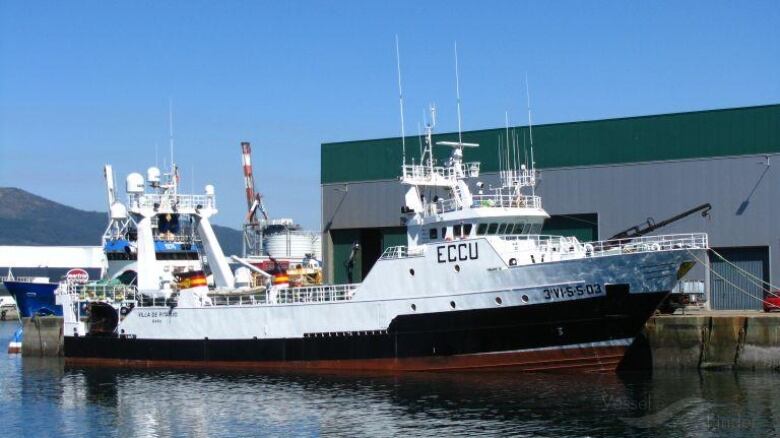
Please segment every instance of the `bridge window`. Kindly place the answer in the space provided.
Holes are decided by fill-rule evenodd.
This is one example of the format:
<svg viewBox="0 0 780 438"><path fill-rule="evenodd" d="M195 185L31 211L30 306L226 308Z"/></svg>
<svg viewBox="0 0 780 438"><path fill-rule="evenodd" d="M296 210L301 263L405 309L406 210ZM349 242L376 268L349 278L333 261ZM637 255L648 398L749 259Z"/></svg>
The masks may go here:
<svg viewBox="0 0 780 438"><path fill-rule="evenodd" d="M525 234L529 234L531 229L532 224L530 223L526 223L523 229L522 233Z"/></svg>
<svg viewBox="0 0 780 438"><path fill-rule="evenodd" d="M542 228L542 224L541 223L537 223L532 225L530 233L533 234L538 234L540 233Z"/></svg>
<svg viewBox="0 0 780 438"><path fill-rule="evenodd" d="M462 237L462 225L460 224L458 224L453 226L453 237L458 238L458 237Z"/></svg>
<svg viewBox="0 0 780 438"><path fill-rule="evenodd" d="M477 234L478 235L483 235L486 233L488 226L488 224L484 223L480 223L479 225L478 223Z"/></svg>
<svg viewBox="0 0 780 438"><path fill-rule="evenodd" d="M469 237L471 234L472 228L472 224L464 224L463 227L463 232L465 237Z"/></svg>
<svg viewBox="0 0 780 438"><path fill-rule="evenodd" d="M497 234L502 235L502 234L506 234L507 224L503 223L500 223L498 229Z"/></svg>
<svg viewBox="0 0 780 438"><path fill-rule="evenodd" d="M512 234L518 235L523 233L524 225L523 223L518 223L516 224L515 225Z"/></svg>
<svg viewBox="0 0 780 438"><path fill-rule="evenodd" d="M495 235L498 227L498 224L496 223L492 223L488 225L488 230L487 234L493 235L494 233Z"/></svg>
<svg viewBox="0 0 780 438"><path fill-rule="evenodd" d="M437 231L437 229L435 228L431 228L429 231L429 239L433 240L438 238Z"/></svg>
<svg viewBox="0 0 780 438"><path fill-rule="evenodd" d="M444 239L446 238L447 233L447 229L446 227L442 227L441 230L441 238Z"/></svg>

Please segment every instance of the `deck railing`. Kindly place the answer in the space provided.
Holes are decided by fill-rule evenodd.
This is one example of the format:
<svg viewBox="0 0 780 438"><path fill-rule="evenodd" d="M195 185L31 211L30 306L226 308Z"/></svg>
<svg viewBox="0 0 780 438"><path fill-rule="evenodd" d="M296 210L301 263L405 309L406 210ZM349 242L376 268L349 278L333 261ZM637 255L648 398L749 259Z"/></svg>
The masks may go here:
<svg viewBox="0 0 780 438"><path fill-rule="evenodd" d="M287 288L275 288L270 291L263 289L239 290L226 293L208 293L208 305L215 306L233 305L231 306L330 302L351 300L359 284L341 284ZM137 307L159 307L175 305L177 301L177 295L173 294L167 298L161 294L151 294L139 291L133 286L120 285L80 284L65 281L61 282L57 294L69 294L72 302L104 302L113 304L117 306L131 305Z"/></svg>
<svg viewBox="0 0 780 438"><path fill-rule="evenodd" d="M583 246L587 249L592 248L594 255L611 255L617 253L623 254L625 253L648 252L687 249L708 249L708 235L705 233L689 233L687 234L677 234L653 236L645 236L634 238L609 240L592 242L585 243Z"/></svg>
<svg viewBox="0 0 780 438"><path fill-rule="evenodd" d="M172 194L171 194L146 193L144 194L129 194L129 205L133 207L148 208L156 208L166 210L205 208L204 207L216 208L215 196L211 195Z"/></svg>
<svg viewBox="0 0 780 438"><path fill-rule="evenodd" d="M424 247L419 247L410 249L406 246L393 246L385 249L380 259L396 259L410 257L418 257L424 255Z"/></svg>
<svg viewBox="0 0 780 438"><path fill-rule="evenodd" d="M533 208L538 209L542 208L541 197L537 196L527 195L497 194L487 194L485 195L472 195L472 199L471 208ZM462 205L454 198L442 199L437 201L436 206L437 213L443 213L460 210Z"/></svg>
<svg viewBox="0 0 780 438"><path fill-rule="evenodd" d="M494 194L489 194L485 195L476 195L472 196L472 208L487 207L520 208L542 208L541 197L533 195Z"/></svg>
<svg viewBox="0 0 780 438"><path fill-rule="evenodd" d="M452 166L431 166L420 164L410 164L402 166L402 180L413 182L417 181L421 183L427 182L440 183L448 182L454 184L459 174L465 177L474 177L479 174L480 162L467 162L460 164L460 168Z"/></svg>
<svg viewBox="0 0 780 438"><path fill-rule="evenodd" d="M501 235L497 237L507 241L534 241L535 245L543 251L569 253L584 252L586 256L596 257L600 256L641 252L665 251L683 249L708 249L708 237L706 233L690 233L688 234L679 234L652 236L646 236L634 238L597 241L581 243L576 238L559 236L541 235Z"/></svg>

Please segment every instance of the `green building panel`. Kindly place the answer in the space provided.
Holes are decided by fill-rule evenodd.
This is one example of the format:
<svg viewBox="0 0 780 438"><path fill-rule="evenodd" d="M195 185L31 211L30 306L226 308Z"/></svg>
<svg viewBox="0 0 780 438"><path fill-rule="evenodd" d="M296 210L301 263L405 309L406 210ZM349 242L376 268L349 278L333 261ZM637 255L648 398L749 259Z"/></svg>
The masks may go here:
<svg viewBox="0 0 780 438"><path fill-rule="evenodd" d="M594 214L555 215L546 220L541 233L547 235L573 236L582 242L595 241L599 239L598 232L598 216Z"/></svg>
<svg viewBox="0 0 780 438"><path fill-rule="evenodd" d="M535 160L539 168L587 166L755 154L780 152L780 104L771 105L603 120L539 125L533 127ZM401 137L394 138L321 144L321 180L322 184L393 179L399 177L402 158ZM480 161L484 172L493 172L499 169L498 150L499 138L505 143L507 132L504 128L463 132L463 141L480 143L480 148L465 149L465 161ZM528 151L529 131L527 126L510 127L509 136L517 139L516 143ZM407 162L419 162L420 138L406 137ZM457 132L434 135L434 141L457 140ZM448 156L449 148L434 148L436 157L443 160Z"/></svg>

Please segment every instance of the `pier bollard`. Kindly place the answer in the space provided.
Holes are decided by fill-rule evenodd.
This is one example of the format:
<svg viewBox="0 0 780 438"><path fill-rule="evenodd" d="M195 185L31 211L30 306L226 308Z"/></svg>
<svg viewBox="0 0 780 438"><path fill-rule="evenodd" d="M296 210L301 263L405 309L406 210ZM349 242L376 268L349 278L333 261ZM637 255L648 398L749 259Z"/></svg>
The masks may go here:
<svg viewBox="0 0 780 438"><path fill-rule="evenodd" d="M22 355L30 357L55 357L62 356L64 351L63 344L63 318L52 316L36 316L23 319L23 328L24 334L22 344Z"/></svg>

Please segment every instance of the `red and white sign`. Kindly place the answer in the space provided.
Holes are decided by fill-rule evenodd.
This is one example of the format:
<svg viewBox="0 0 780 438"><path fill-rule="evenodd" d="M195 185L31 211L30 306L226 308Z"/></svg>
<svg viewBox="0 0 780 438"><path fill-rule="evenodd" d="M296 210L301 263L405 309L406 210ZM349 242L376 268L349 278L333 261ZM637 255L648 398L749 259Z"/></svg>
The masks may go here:
<svg viewBox="0 0 780 438"><path fill-rule="evenodd" d="M69 270L66 274L66 280L70 282L79 283L85 283L89 281L89 275L87 271L83 269L79 268Z"/></svg>

